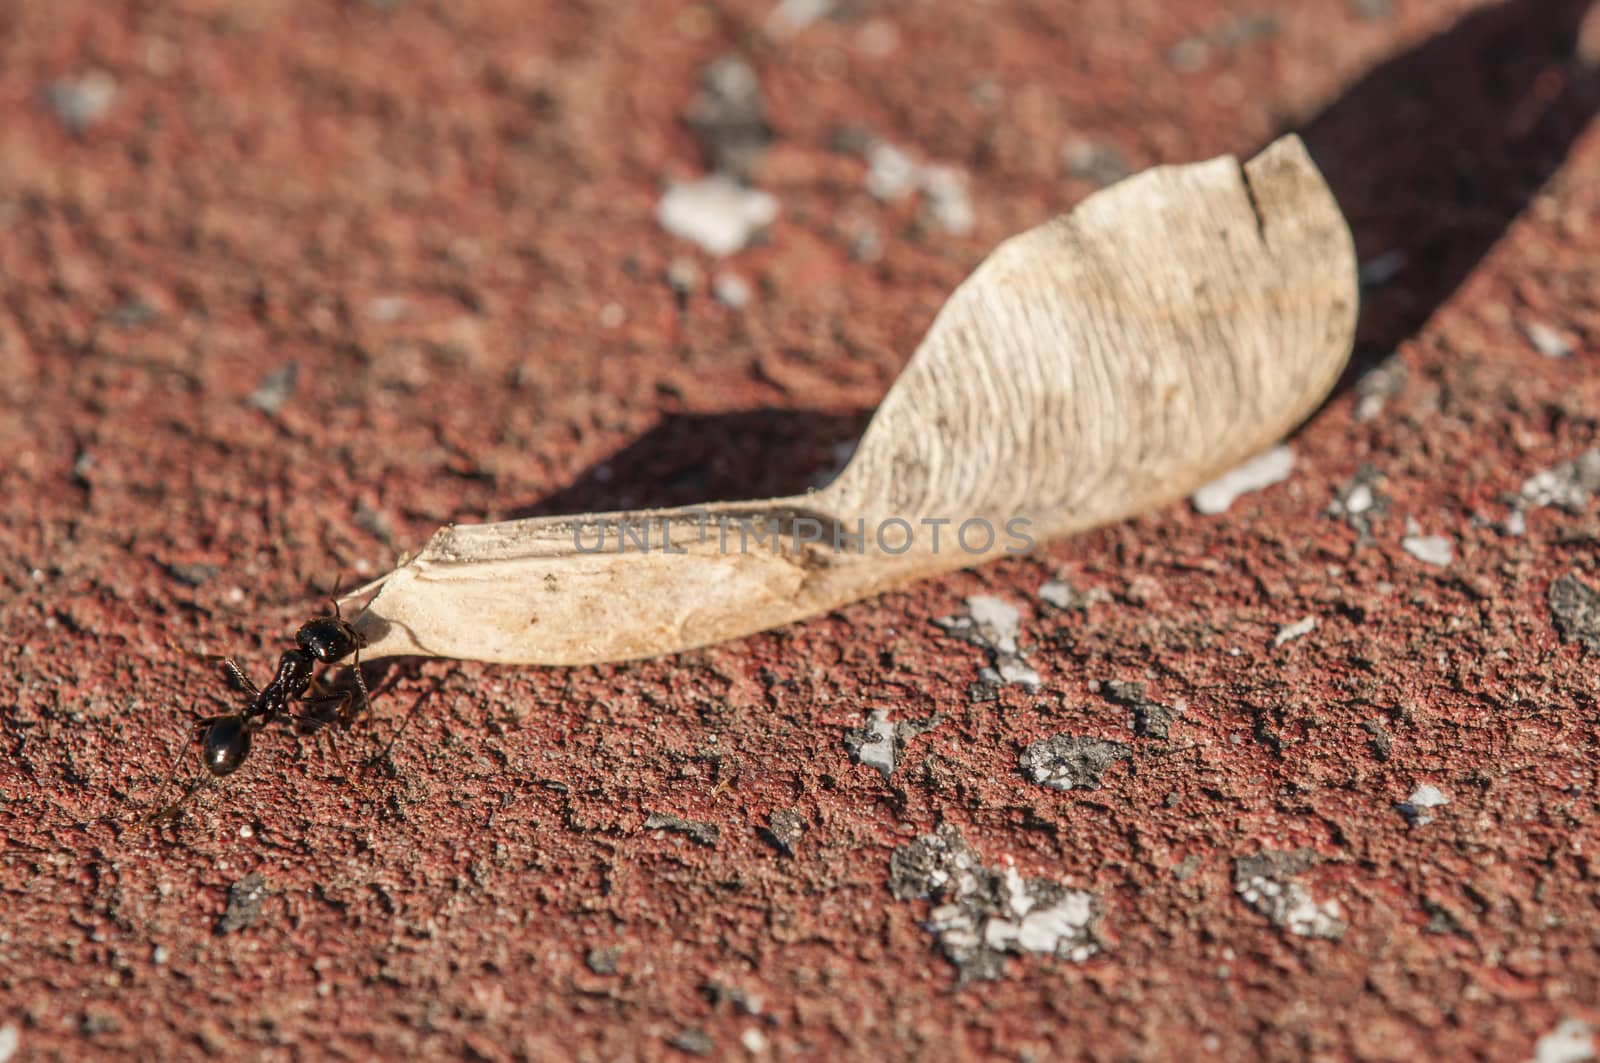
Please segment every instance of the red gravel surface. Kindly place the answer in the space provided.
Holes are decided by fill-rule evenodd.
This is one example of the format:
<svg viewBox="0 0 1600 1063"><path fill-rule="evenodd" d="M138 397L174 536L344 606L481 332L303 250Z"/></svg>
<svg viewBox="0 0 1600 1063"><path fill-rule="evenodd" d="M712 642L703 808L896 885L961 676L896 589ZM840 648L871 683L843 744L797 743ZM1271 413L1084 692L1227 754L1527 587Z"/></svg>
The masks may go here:
<svg viewBox="0 0 1600 1063"><path fill-rule="evenodd" d="M1564 642L1548 594L1558 576L1600 587L1596 503L1528 509L1521 536L1502 530L1524 480L1600 444L1600 25L1574 2L1196 2L840 3L822 20L779 35L763 2L684 4L16 0L0 7L0 730L0 1058L401 1056L640 1059L676 1057L1524 1059L1562 1021L1600 1022L1600 682L1584 614L1570 610ZM191 719L233 702L204 653L232 653L258 682L333 582L375 576L444 521L784 493L823 476L889 385L943 298L997 241L1068 207L1095 187L1062 153L1085 143L1133 168L1253 150L1291 128L1306 133L1373 264L1356 366L1296 438L1293 476L1211 518L1180 507L754 638L671 659L562 671L433 662L372 666L373 721L325 743L274 727L241 771L154 827L138 825ZM965 977L926 926L935 902L891 891L893 853L946 824L986 863L1096 896L1094 956L1007 955L993 979ZM733 52L757 73L773 139L750 173L782 206L764 241L718 264L662 230L653 216L664 183L705 172L706 151L685 119L706 63ZM866 190L859 131L967 172L976 226L957 234L929 222L921 196L882 203ZM1013 601L1041 688L975 686L985 654L934 626L976 593ZM1046 790L1018 770L1028 744L1061 732L1127 744L1094 789ZM1338 921L1337 937L1304 936L1240 894L1260 853L1286 852L1279 895ZM907 741L891 777L852 761L845 737L875 710L935 725ZM1115 679L1180 712L1164 738L1138 734ZM1036 591L1056 576L1098 596L1081 610L1049 607ZM1360 477L1378 503L1360 519L1329 516L1330 502ZM1449 543L1450 563L1430 566L1401 547L1409 528ZM1426 824L1397 808L1424 782L1449 797ZM765 835L776 811L809 827L786 854ZM710 295L724 270L751 284L738 312ZM1315 629L1278 646L1278 630L1310 615Z"/></svg>

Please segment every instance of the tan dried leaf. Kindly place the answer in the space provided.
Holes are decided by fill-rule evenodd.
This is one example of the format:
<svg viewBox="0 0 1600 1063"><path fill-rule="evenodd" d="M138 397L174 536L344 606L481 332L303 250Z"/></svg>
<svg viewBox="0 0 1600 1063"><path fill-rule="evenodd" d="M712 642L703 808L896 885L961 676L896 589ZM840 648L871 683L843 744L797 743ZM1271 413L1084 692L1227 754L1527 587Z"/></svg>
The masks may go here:
<svg viewBox="0 0 1600 1063"><path fill-rule="evenodd" d="M1091 196L1071 212L1003 243L952 295L873 419L848 467L827 487L792 498L596 517L560 517L442 528L416 556L378 582L378 594L356 622L370 642L367 658L412 654L544 665L576 665L669 653L737 637L812 616L902 583L979 563L1033 540L1043 541L1120 519L1178 499L1281 438L1322 402L1349 357L1357 309L1357 273L1351 236L1338 207L1299 139L1289 135L1241 167L1233 157L1149 170ZM597 521L614 530L625 520L636 529L627 549L593 551ZM965 521L983 521L996 532L988 549L962 548L953 535ZM933 549L927 522L944 521L939 549Z"/></svg>

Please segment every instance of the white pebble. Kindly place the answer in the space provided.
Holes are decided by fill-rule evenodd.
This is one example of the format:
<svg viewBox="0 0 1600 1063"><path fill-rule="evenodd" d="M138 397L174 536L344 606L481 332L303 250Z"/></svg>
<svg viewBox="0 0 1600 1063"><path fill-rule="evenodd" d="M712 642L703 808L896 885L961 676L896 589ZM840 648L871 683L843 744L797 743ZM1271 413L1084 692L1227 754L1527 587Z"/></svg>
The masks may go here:
<svg viewBox="0 0 1600 1063"><path fill-rule="evenodd" d="M693 241L708 253L719 256L729 255L744 248L755 234L775 220L779 212L779 201L769 193L745 187L727 176L712 175L693 182L673 184L658 203L657 220L669 233Z"/></svg>
<svg viewBox="0 0 1600 1063"><path fill-rule="evenodd" d="M1453 562L1453 543L1449 538L1442 536L1420 536L1412 535L1402 539L1401 544L1407 553L1423 563L1444 568Z"/></svg>
<svg viewBox="0 0 1600 1063"><path fill-rule="evenodd" d="M750 285L740 275L729 273L720 273L714 278L713 291L716 299L731 309L738 310L743 309L749 302L751 295Z"/></svg>
<svg viewBox="0 0 1600 1063"><path fill-rule="evenodd" d="M1418 826L1427 825L1433 821L1432 809L1449 804L1449 798L1435 786L1426 783L1418 786L1410 798L1399 806L1399 810L1403 816Z"/></svg>
<svg viewBox="0 0 1600 1063"><path fill-rule="evenodd" d="M1274 647L1280 647L1286 643L1310 633L1315 629L1317 622L1316 617L1308 615L1300 620L1280 628L1274 638Z"/></svg>
<svg viewBox="0 0 1600 1063"><path fill-rule="evenodd" d="M886 781L890 778L896 766L895 729L889 721L889 713L884 710L874 710L870 716L867 729L870 739L859 746L856 755L859 763L877 769Z"/></svg>
<svg viewBox="0 0 1600 1063"><path fill-rule="evenodd" d="M1295 456L1291 447L1280 445L1248 461L1199 489L1193 495L1191 501L1197 511L1206 515L1214 515L1227 511L1240 496L1287 480L1294 466Z"/></svg>
<svg viewBox="0 0 1600 1063"><path fill-rule="evenodd" d="M883 201L892 201L904 198L917 188L920 175L920 167L908 154L893 145L883 141L874 141L867 150L866 157L869 169L866 179L867 190L876 198Z"/></svg>
<svg viewBox="0 0 1600 1063"><path fill-rule="evenodd" d="M1550 325L1536 320L1525 322L1522 327L1525 336L1539 353L1547 358L1562 359L1572 356L1574 348L1570 341Z"/></svg>
<svg viewBox="0 0 1600 1063"><path fill-rule="evenodd" d="M1409 799L1408 803L1419 808L1427 808L1438 807L1449 803L1449 798L1435 786L1426 783L1420 785Z"/></svg>
<svg viewBox="0 0 1600 1063"><path fill-rule="evenodd" d="M1597 1058L1592 1029L1584 1022L1578 1019L1565 1019L1538 1040L1531 1063L1583 1063Z"/></svg>
<svg viewBox="0 0 1600 1063"><path fill-rule="evenodd" d="M105 71L93 70L76 77L59 81L49 86L44 93L45 100L60 122L74 133L81 132L101 121L112 108L118 93L117 80Z"/></svg>
<svg viewBox="0 0 1600 1063"><path fill-rule="evenodd" d="M1357 515L1371 509L1375 501L1372 489L1367 484L1355 484L1343 500L1343 508L1346 514Z"/></svg>
<svg viewBox="0 0 1600 1063"><path fill-rule="evenodd" d="M930 217L941 229L954 235L967 235L975 227L975 213L968 191L967 175L957 168L945 165L931 165L922 167L922 184L928 199Z"/></svg>

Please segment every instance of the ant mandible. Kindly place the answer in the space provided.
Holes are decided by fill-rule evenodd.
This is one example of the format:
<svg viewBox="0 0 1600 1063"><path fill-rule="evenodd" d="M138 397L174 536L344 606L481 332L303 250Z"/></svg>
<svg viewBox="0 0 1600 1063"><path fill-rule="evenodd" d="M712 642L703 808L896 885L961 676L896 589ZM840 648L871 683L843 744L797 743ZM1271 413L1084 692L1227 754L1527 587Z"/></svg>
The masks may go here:
<svg viewBox="0 0 1600 1063"><path fill-rule="evenodd" d="M337 703L336 716L343 727L352 717L350 691L327 695L318 692L314 671L317 664L331 665L351 657L363 708L369 708L368 691L360 669L360 652L367 640L342 616L335 592L332 615L313 618L300 626L295 636L296 647L281 654L274 678L263 688L257 688L230 657L221 658L222 668L232 682L251 699L239 711L202 718L195 725L189 740L201 744L201 763L214 779L224 777L236 771L248 757L254 735L274 721L294 714L289 711L290 703ZM161 789L165 791L183 758L182 747ZM152 817L175 810L198 786L197 782L183 797Z"/></svg>

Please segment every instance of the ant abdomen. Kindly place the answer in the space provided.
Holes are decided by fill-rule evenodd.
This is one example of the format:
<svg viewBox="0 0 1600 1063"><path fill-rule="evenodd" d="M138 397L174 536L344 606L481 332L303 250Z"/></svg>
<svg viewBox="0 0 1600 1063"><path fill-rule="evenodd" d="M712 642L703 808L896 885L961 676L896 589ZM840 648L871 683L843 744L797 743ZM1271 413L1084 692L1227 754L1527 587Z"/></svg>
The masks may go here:
<svg viewBox="0 0 1600 1063"><path fill-rule="evenodd" d="M213 776L222 777L230 774L239 768L247 757L251 748L252 732L241 716L225 716L211 724L204 735L202 757L203 765Z"/></svg>

